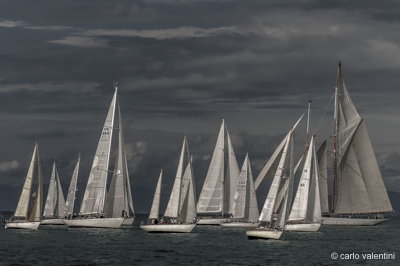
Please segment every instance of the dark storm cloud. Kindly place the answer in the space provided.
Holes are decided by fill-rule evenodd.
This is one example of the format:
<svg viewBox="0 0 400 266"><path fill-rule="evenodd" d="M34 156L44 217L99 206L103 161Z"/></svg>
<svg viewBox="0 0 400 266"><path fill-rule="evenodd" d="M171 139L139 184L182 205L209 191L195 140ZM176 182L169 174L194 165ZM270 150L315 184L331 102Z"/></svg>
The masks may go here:
<svg viewBox="0 0 400 266"><path fill-rule="evenodd" d="M225 118L229 126L240 164L248 151L252 161L255 175L290 126L305 109L308 100L312 99L312 127L316 126L333 92L337 59L342 60L345 78L353 100L366 122L388 187L394 190L399 186L398 171L387 161L400 147L398 139L400 50L398 7L389 1L335 1L252 1L143 0L139 1L41 1L41 5L31 1L0 1L0 111L2 148L5 152L0 155L0 184L21 185L34 141L39 139L45 172L49 176L54 158L58 162L64 185L68 183L78 152L82 153L82 188L87 177L96 144L113 91L112 82L118 79L121 108L126 130L127 145L135 195L135 200L142 199L142 212L149 206L160 168L166 168L166 194L170 189L183 134L188 134L191 151L194 155L197 187L201 188L215 140L220 119ZM318 137L329 137L331 130L332 105L319 127Z"/></svg>

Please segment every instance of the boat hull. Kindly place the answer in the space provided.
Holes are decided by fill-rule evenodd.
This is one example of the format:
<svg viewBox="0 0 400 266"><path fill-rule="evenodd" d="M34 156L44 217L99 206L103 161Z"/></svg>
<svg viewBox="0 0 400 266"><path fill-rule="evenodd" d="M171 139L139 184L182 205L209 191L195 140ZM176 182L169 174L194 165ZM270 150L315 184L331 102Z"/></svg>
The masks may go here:
<svg viewBox="0 0 400 266"><path fill-rule="evenodd" d="M275 230L248 230L250 231L246 231L246 234L249 239L280 239L281 235L282 235L283 231Z"/></svg>
<svg viewBox="0 0 400 266"><path fill-rule="evenodd" d="M253 223L249 222L229 222L225 223L221 223L220 225L225 228L254 228L258 227L260 223L258 222Z"/></svg>
<svg viewBox="0 0 400 266"><path fill-rule="evenodd" d="M63 219L45 219L46 220L42 220L40 223L40 225L65 225L63 221Z"/></svg>
<svg viewBox="0 0 400 266"><path fill-rule="evenodd" d="M38 222L20 221L12 221L10 222L6 222L5 225L5 229L34 229L32 230L38 229L38 228L40 224L39 220Z"/></svg>
<svg viewBox="0 0 400 266"><path fill-rule="evenodd" d="M285 231L298 232L317 232L319 229L321 225L320 223L303 223L299 224L286 224Z"/></svg>
<svg viewBox="0 0 400 266"><path fill-rule="evenodd" d="M199 218L197 222L196 221L197 225L213 225L218 226L223 223L224 223L229 219L223 218Z"/></svg>
<svg viewBox="0 0 400 266"><path fill-rule="evenodd" d="M197 224L150 224L148 225L141 225L140 228L145 231L151 233L191 233L191 232L196 225Z"/></svg>
<svg viewBox="0 0 400 266"><path fill-rule="evenodd" d="M126 217L123 222L122 225L123 226L129 226L133 224L135 217Z"/></svg>
<svg viewBox="0 0 400 266"><path fill-rule="evenodd" d="M376 219L356 218L349 218L329 217L322 217L321 222L322 225L329 226L373 226L384 222L389 220L391 219Z"/></svg>
<svg viewBox="0 0 400 266"><path fill-rule="evenodd" d="M124 220L124 218L120 217L122 218L93 218L73 219L64 219L63 221L66 225L70 227L97 228L120 228Z"/></svg>

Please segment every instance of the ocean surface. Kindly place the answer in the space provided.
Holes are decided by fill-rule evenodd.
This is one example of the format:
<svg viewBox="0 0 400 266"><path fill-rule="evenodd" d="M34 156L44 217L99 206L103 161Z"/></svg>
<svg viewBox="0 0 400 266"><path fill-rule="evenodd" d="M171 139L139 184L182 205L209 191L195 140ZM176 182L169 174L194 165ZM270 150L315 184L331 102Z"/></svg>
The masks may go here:
<svg viewBox="0 0 400 266"><path fill-rule="evenodd" d="M74 229L61 226L52 226L42 227L38 230L5 230L2 223L0 231L0 265L158 265L184 264L189 265L318 265L351 264L400 265L400 219L396 218L377 226L367 227L321 227L320 232L312 233L301 233L285 232L281 240L248 240L245 235L244 230L207 226L196 226L192 234L150 234L140 230L139 225L146 216L138 215L134 226L120 229ZM372 253L376 254L389 253L399 257L394 259L365 259L361 256ZM332 252L336 252L339 256L346 257L351 259L331 259Z"/></svg>

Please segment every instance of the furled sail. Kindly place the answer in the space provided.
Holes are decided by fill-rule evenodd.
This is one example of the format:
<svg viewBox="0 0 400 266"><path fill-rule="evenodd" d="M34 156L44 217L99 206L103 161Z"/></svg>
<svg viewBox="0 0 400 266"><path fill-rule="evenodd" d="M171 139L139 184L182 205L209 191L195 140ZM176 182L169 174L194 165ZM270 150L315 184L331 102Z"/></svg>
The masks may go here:
<svg viewBox="0 0 400 266"><path fill-rule="evenodd" d="M44 209L43 216L49 218L62 218L65 206L65 202L63 193L60 180L56 166L55 162L54 161L51 177L47 196Z"/></svg>
<svg viewBox="0 0 400 266"><path fill-rule="evenodd" d="M321 201L321 211L325 213L329 212L328 194L327 165L327 141L325 140L321 145L318 150L317 153L318 166L319 172L319 189Z"/></svg>
<svg viewBox="0 0 400 266"><path fill-rule="evenodd" d="M149 219L157 219L159 218L159 214L160 200L161 192L162 180L163 170L161 170L158 180L157 185L152 203Z"/></svg>
<svg viewBox="0 0 400 266"><path fill-rule="evenodd" d="M34 172L35 174L35 170L38 154L37 156L38 150L38 145L36 142L34 149L28 171L25 180L24 184L19 200L14 216L17 217L23 217L27 218L28 216L28 212L30 201L32 187Z"/></svg>
<svg viewBox="0 0 400 266"><path fill-rule="evenodd" d="M117 86L111 103L97 148L89 176L80 211L81 214L102 214L104 211L107 179L111 144L113 129L117 95Z"/></svg>
<svg viewBox="0 0 400 266"><path fill-rule="evenodd" d="M188 163L188 157L187 140L185 135L182 147L177 170L176 177L174 182L172 191L167 206L164 216L173 218L177 218L179 213L180 201L182 186L182 180L184 172Z"/></svg>
<svg viewBox="0 0 400 266"><path fill-rule="evenodd" d="M197 205L197 213L223 213L224 191L223 183L224 179L224 121L223 119L221 126L215 147L209 167L204 183L203 187L201 191Z"/></svg>
<svg viewBox="0 0 400 266"><path fill-rule="evenodd" d="M73 172L68 192L67 199L65 203L64 215L65 217L72 216L74 212L74 205L76 197L77 186L77 182L79 171L80 160L80 156L79 155L77 163Z"/></svg>
<svg viewBox="0 0 400 266"><path fill-rule="evenodd" d="M335 95L335 113L336 159L336 171L334 195L334 212L340 214L368 213L379 212L390 212L393 210L384 184L381 175L370 140L365 123L358 113L350 97L343 78L340 63L338 64L337 77Z"/></svg>

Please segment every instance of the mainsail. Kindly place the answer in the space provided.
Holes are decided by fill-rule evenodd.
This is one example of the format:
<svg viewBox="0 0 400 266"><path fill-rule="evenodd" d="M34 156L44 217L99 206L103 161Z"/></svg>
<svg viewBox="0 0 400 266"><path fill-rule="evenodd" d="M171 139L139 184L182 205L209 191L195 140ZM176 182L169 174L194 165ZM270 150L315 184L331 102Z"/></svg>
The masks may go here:
<svg viewBox="0 0 400 266"><path fill-rule="evenodd" d="M197 206L197 213L218 214L224 215L225 214L231 214L238 177L240 172L233 147L228 130L226 128L224 120L223 119L219 132L217 140L211 160L205 180L199 198ZM225 169L225 160L227 161L226 170ZM225 136L225 131L226 133L226 139Z"/></svg>
<svg viewBox="0 0 400 266"><path fill-rule="evenodd" d="M339 61L337 72L337 76L335 94L335 107L334 118L335 122L334 147L334 203L333 207L334 213L341 214L353 214L390 212L393 211L376 159L367 130L365 123L358 113L352 101L345 85L341 69L341 65Z"/></svg>
<svg viewBox="0 0 400 266"><path fill-rule="evenodd" d="M77 163L73 172L72 178L71 179L69 188L66 203L65 201L64 217L72 216L74 212L74 205L76 197L77 186L77 182L79 170L80 161L80 157L79 155Z"/></svg>
<svg viewBox="0 0 400 266"><path fill-rule="evenodd" d="M284 138L275 150L271 157L270 158L266 163L261 171L257 177L255 181L255 189L257 189L264 180L267 180L273 177L277 169L278 164L282 155L283 150L285 145L286 144L289 137L290 131ZM302 115L296 122L292 128L291 130L294 131L304 115Z"/></svg>
<svg viewBox="0 0 400 266"><path fill-rule="evenodd" d="M97 148L89 176L80 211L81 214L102 214L104 211L105 200L107 180L110 152L113 129L117 95L117 86L111 103Z"/></svg>
<svg viewBox="0 0 400 266"><path fill-rule="evenodd" d="M161 192L162 180L163 170L161 170L160 173L158 180L157 185L154 196L153 200L149 217L149 219L157 219L159 218L159 214L160 200Z"/></svg>
<svg viewBox="0 0 400 266"><path fill-rule="evenodd" d="M185 135L180 155L177 171L172 190L167 206L164 216L173 218L177 218L179 213L180 201L181 194L182 188L182 178L188 162L188 157L187 140Z"/></svg>
<svg viewBox="0 0 400 266"><path fill-rule="evenodd" d="M125 151L123 134L122 125L122 120L119 106L118 104L119 126L119 134L118 149L115 167L110 186L109 190L106 197L105 213L109 217L117 218L122 216L122 213L128 217L131 210L133 214L133 206L130 187L128 170Z"/></svg>
<svg viewBox="0 0 400 266"><path fill-rule="evenodd" d="M47 218L62 218L64 215L65 202L63 193L60 180L56 166L55 162L54 161L51 177L47 196L44 209L43 216Z"/></svg>
<svg viewBox="0 0 400 266"><path fill-rule="evenodd" d="M240 173L237 185L234 199L233 206L232 214L233 218L244 219L253 222L258 220L259 214L257 202L252 173L251 169L250 160L247 154Z"/></svg>
<svg viewBox="0 0 400 266"><path fill-rule="evenodd" d="M319 189L321 201L321 211L324 213L328 213L329 211L328 194L327 165L327 141L325 140L321 145L318 150L317 153L318 166L319 172Z"/></svg>
<svg viewBox="0 0 400 266"><path fill-rule="evenodd" d="M195 219L196 214L195 203L195 187L193 175L192 163L189 152L186 136L185 135L180 156L179 161L177 172L172 191L170 197L164 216L172 218L179 222L192 223Z"/></svg>
<svg viewBox="0 0 400 266"><path fill-rule="evenodd" d="M38 145L36 142L30 165L28 171L21 194L19 200L14 216L15 217L24 218L30 221L42 221L42 171L40 163ZM36 164L38 166L37 170L38 176L37 189L35 193L31 193ZM29 207L31 198L31 194L35 195L33 206L29 211Z"/></svg>
<svg viewBox="0 0 400 266"><path fill-rule="evenodd" d="M291 210L288 221L305 221L320 222L321 218L321 208L320 201L319 184L318 179L319 181L318 163L316 157L314 142L314 137L312 137L309 144L307 153L303 169L298 186L296 194Z"/></svg>

